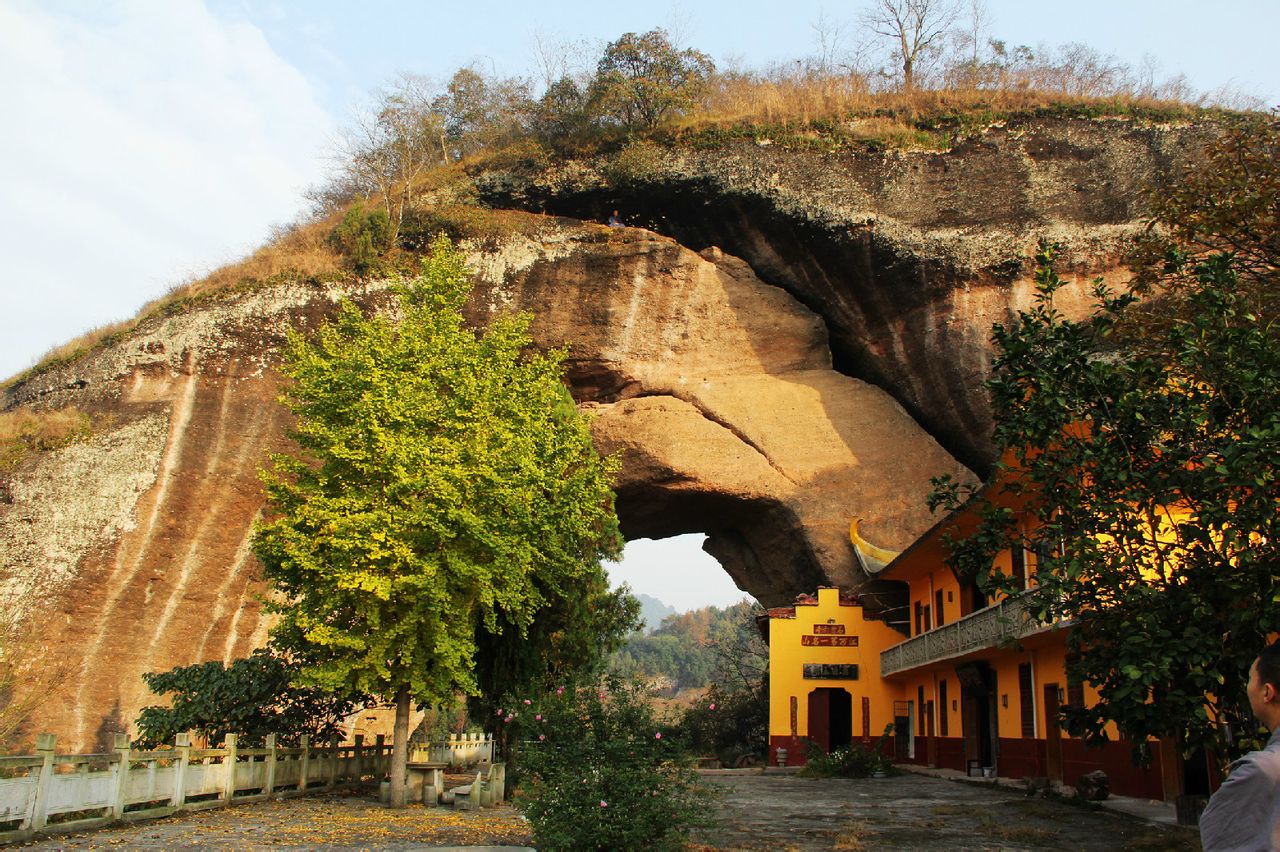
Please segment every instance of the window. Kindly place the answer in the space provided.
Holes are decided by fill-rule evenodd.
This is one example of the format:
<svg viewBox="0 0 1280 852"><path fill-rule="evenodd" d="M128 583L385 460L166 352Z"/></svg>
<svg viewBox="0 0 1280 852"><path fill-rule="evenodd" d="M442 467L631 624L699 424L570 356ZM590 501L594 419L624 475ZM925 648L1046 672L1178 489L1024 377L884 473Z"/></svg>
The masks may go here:
<svg viewBox="0 0 1280 852"><path fill-rule="evenodd" d="M947 681L944 679L939 682L939 734L944 737L948 736L948 713L947 690Z"/></svg>
<svg viewBox="0 0 1280 852"><path fill-rule="evenodd" d="M941 590L937 590L935 596L935 613L936 623L939 627L943 626L944 622L943 593Z"/></svg>
<svg viewBox="0 0 1280 852"><path fill-rule="evenodd" d="M1021 589L1025 589L1027 585L1026 553L1021 544L1015 544L1011 551L1012 574L1016 581L1017 588Z"/></svg>
<svg viewBox="0 0 1280 852"><path fill-rule="evenodd" d="M1020 700L1021 734L1024 738L1035 738L1035 716L1032 668L1030 663L1021 663L1018 669Z"/></svg>

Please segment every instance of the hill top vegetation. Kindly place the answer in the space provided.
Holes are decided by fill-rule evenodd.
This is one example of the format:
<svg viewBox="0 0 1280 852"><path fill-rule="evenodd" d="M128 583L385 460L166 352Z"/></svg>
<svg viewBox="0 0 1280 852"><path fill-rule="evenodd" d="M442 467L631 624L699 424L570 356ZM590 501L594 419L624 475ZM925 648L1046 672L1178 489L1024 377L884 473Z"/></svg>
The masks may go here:
<svg viewBox="0 0 1280 852"><path fill-rule="evenodd" d="M610 154L638 143L706 148L741 141L830 150L944 150L965 136L997 123L1053 116L1171 122L1220 117L1229 109L1257 109L1261 104L1229 91L1198 93L1183 76L1161 77L1153 61L1134 66L1082 44L1015 46L998 38L981 0L874 0L855 24L821 16L813 25L814 49L811 55L758 68L734 61L718 68L710 57L663 29L626 34L604 45L535 38L533 69L507 78L469 64L442 81L404 72L357 111L335 146L331 177L307 193L310 209L251 254L196 281L185 282L142 308L136 319L95 330L54 349L13 384L120 338L144 319L179 310L204 297L284 281L328 282L411 270L436 233L465 238L527 228L518 218L468 201L467 172L496 164L546 165L565 158Z"/></svg>

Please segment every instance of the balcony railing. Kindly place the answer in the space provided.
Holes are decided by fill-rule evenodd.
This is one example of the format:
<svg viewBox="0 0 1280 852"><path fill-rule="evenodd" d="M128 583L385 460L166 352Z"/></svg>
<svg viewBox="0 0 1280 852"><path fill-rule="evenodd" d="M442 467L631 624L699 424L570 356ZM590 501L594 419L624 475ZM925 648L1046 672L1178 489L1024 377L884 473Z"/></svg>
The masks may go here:
<svg viewBox="0 0 1280 852"><path fill-rule="evenodd" d="M880 659L881 676L886 676L945 659L996 646L1005 641L1014 640L1043 629L1047 624L1034 618L1030 611L1030 596L1037 590L1028 590L957 620L909 639L882 652Z"/></svg>

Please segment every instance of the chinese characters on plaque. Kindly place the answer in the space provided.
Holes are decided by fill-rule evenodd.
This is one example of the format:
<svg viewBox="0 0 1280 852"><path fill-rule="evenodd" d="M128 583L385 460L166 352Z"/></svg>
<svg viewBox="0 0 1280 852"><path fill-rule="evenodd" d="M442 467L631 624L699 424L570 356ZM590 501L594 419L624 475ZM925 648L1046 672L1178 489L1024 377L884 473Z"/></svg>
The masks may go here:
<svg viewBox="0 0 1280 852"><path fill-rule="evenodd" d="M830 635L802 635L801 640L802 646L823 647L858 647L858 636Z"/></svg>

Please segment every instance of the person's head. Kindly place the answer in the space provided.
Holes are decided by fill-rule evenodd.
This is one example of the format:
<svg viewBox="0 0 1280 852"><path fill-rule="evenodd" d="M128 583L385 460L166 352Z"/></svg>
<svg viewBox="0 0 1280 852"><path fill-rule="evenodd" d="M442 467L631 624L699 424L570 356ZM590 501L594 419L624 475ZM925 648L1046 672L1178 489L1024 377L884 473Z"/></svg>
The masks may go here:
<svg viewBox="0 0 1280 852"><path fill-rule="evenodd" d="M1247 690L1250 706L1255 717L1270 729L1275 729L1280 723L1280 641L1272 643L1263 649L1251 667Z"/></svg>

